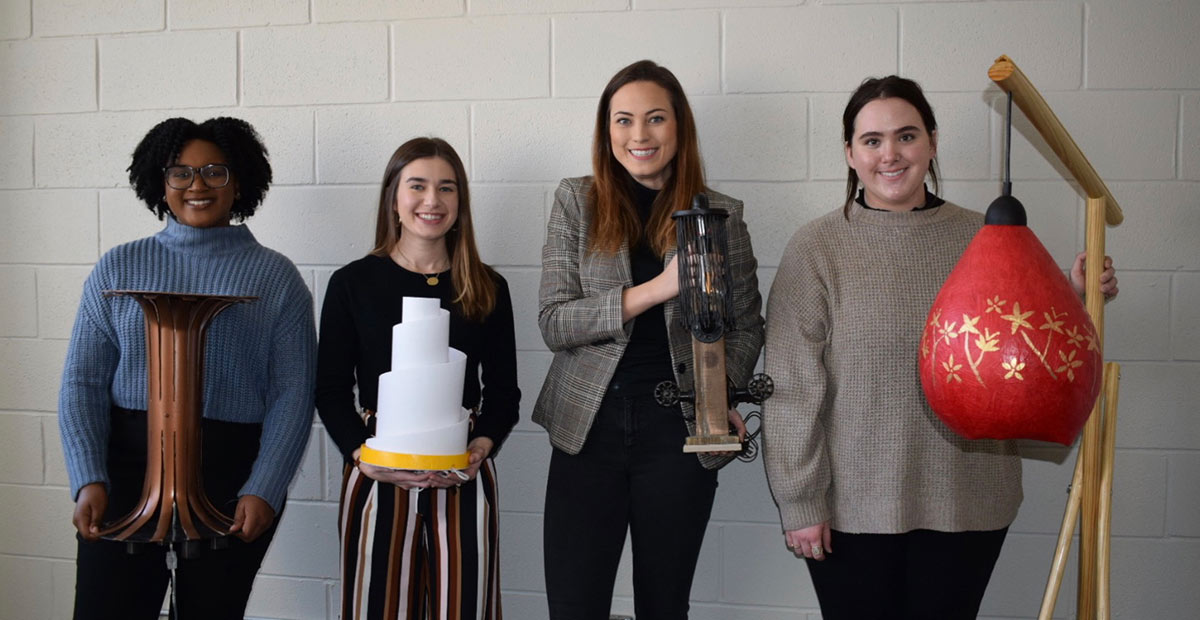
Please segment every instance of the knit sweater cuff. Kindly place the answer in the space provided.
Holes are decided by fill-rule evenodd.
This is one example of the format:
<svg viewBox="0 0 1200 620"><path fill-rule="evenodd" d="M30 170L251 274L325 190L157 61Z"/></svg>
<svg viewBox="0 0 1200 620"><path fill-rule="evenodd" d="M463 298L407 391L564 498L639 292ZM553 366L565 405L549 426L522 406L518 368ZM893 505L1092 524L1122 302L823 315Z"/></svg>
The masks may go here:
<svg viewBox="0 0 1200 620"><path fill-rule="evenodd" d="M291 478L281 481L277 479L269 479L265 476L252 476L239 491L238 496L253 495L259 497L268 503L277 514L282 510Z"/></svg>
<svg viewBox="0 0 1200 620"><path fill-rule="evenodd" d="M86 485L98 482L103 483L107 490L111 490L110 483L104 463L92 463L90 459L85 458L67 459L72 502L77 500L80 490Z"/></svg>
<svg viewBox="0 0 1200 620"><path fill-rule="evenodd" d="M797 530L831 520L832 516L827 502L823 500L799 501L798 502L782 503L778 504L782 526L785 531Z"/></svg>

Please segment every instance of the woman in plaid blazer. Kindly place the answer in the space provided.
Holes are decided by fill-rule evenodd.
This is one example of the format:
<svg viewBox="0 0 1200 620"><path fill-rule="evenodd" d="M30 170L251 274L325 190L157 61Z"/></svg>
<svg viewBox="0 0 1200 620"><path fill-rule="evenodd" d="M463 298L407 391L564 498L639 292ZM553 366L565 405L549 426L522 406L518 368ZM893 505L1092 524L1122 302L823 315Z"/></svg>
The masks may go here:
<svg viewBox="0 0 1200 620"><path fill-rule="evenodd" d="M694 119L681 85L670 71L647 60L624 68L611 79L599 101L593 148L593 176L564 179L557 190L544 244L539 302L539 326L554 359L534 409L533 420L546 428L554 448L548 477L544 529L547 592L551 619L606 619L627 529L632 537L636 615L656 619L686 618L692 578L717 486L716 471L732 458L727 454L683 454L683 440L693 429L690 404L664 409L653 401L653 387L664 379L692 388L691 337L680 321L672 212L689 208L693 195L706 192L712 207L729 210L729 263L734 284L735 328L726 334L727 370L733 383L743 386L754 368L764 336L756 267L741 202L705 188ZM730 410L730 422L741 435L745 428L736 410Z"/></svg>

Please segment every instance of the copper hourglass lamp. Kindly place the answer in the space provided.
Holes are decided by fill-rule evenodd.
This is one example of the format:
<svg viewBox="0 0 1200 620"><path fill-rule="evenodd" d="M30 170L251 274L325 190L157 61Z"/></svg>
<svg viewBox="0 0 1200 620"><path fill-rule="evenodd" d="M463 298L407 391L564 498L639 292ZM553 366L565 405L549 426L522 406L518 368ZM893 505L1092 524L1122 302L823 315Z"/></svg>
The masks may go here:
<svg viewBox="0 0 1200 620"><path fill-rule="evenodd" d="M105 296L129 296L138 302L144 314L147 345L147 453L146 472L141 495L131 512L104 527L101 534L106 539L131 542L154 542L218 538L227 534L234 520L219 511L205 495L201 470L201 428L205 341L207 329L214 317L231 305L258 299L253 297L124 290L104 291Z"/></svg>

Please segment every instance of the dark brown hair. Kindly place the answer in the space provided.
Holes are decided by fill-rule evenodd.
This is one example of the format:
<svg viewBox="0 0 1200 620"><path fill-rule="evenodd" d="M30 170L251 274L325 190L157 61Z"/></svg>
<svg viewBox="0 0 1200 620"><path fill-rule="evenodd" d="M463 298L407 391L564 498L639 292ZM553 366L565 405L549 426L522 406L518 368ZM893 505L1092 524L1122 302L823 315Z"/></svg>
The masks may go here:
<svg viewBox="0 0 1200 620"><path fill-rule="evenodd" d="M911 104L919 113L927 131L930 135L937 130L937 123L933 111L920 86L915 81L894 75L881 78L867 78L852 95L843 113L843 139L845 147L850 145L855 131L855 122L860 111L870 102L878 99L899 98ZM844 214L848 219L850 207L856 198L859 180L857 173L853 168L848 167L845 201L843 207ZM940 188L936 154L931 160L928 171L934 186L933 194L939 194Z"/></svg>
<svg viewBox="0 0 1200 620"><path fill-rule="evenodd" d="M666 90L671 100L677 128L677 151L673 161L668 164L672 169L654 204L646 229L650 247L660 257L675 243L675 226L669 215L675 211L688 209L695 194L705 191L704 176L694 117L682 87L676 77L667 69L649 60L642 60L627 66L616 73L605 87L598 104L593 143L593 184L589 193L592 215L589 225L591 250L615 253L623 241L635 246L642 235L642 225L634 207L630 185L632 178L612 153L610 130L611 99L618 90L629 83L644 81L653 83Z"/></svg>
<svg viewBox="0 0 1200 620"><path fill-rule="evenodd" d="M396 149L386 167L381 187L374 246L370 254L387 258L401 236L401 228L395 209L396 200L402 171L408 164L416 160L433 157L441 159L450 165L456 177L458 198L458 212L456 222L446 234L445 239L451 262L451 278L455 291L455 303L464 317L480 322L494 309L496 294L494 272L481 261L474 237L467 177L464 165L453 147L441 138L422 137L409 140Z"/></svg>

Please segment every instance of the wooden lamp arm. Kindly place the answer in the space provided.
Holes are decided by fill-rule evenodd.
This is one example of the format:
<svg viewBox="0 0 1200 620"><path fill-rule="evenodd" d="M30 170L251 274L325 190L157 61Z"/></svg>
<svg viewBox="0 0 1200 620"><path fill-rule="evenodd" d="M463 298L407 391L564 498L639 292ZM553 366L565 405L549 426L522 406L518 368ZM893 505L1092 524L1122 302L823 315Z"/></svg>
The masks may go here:
<svg viewBox="0 0 1200 620"><path fill-rule="evenodd" d="M1041 95L1019 68L1005 55L1001 55L988 70L989 77L1003 90L1012 93L1014 102L1023 112L1082 188L1087 196L1093 198L1105 198L1105 221L1110 226L1117 226L1123 222L1123 214L1117 202L1103 181Z"/></svg>

